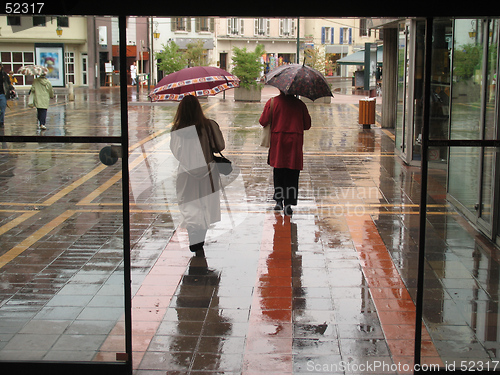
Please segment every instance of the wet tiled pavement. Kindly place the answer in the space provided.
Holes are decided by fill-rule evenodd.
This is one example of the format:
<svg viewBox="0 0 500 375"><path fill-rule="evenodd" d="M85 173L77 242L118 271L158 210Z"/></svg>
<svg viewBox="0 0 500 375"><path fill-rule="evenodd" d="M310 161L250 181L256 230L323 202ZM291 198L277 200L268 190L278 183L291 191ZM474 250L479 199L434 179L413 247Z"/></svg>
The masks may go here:
<svg viewBox="0 0 500 375"><path fill-rule="evenodd" d="M187 248L187 234L178 227L179 217L172 180L175 163L169 151L169 126L176 108L175 104L150 105L144 102L145 95L131 88L129 112L134 372L139 375L189 373L279 374L324 373L410 373L413 361L420 181L418 168L404 165L395 153L392 133L376 125L364 130L358 123L357 97L337 94L330 104L308 104L314 124L306 134L304 168L300 178L299 204L291 218L273 210L271 169L266 165L267 151L258 146L260 133L259 116L266 99L276 93L268 86L260 103L235 103L229 91L225 101L218 97L203 102L205 113L219 123L228 145L224 154L232 160L237 169L227 182L222 198L223 220L209 231L205 258L193 258ZM103 144L3 144L0 154L0 360L116 361L116 354L124 352L121 181L120 163L104 167L97 156ZM498 251L445 202L445 169L430 170L422 363L443 366L496 366L498 358ZM64 93L58 96L48 115L48 135L120 135L119 94L115 87L97 91L77 90L76 102L67 102ZM23 97L7 112L5 134L37 135L34 112L26 107Z"/></svg>

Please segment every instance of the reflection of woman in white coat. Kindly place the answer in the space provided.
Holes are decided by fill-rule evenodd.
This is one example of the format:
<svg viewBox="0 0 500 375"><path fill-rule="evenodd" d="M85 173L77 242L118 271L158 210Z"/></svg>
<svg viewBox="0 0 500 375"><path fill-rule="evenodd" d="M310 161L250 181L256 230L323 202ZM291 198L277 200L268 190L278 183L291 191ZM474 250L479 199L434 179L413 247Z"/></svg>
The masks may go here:
<svg viewBox="0 0 500 375"><path fill-rule="evenodd" d="M217 123L205 117L199 102L195 96L188 95L182 99L178 107L173 124L170 145L173 154L179 162L177 174L176 188L178 203L183 219L183 225L187 228L190 244L189 249L198 256L204 256L203 248L206 234L210 225L221 220L219 189L219 173L213 161L213 152L222 151L225 146L224 138Z"/></svg>

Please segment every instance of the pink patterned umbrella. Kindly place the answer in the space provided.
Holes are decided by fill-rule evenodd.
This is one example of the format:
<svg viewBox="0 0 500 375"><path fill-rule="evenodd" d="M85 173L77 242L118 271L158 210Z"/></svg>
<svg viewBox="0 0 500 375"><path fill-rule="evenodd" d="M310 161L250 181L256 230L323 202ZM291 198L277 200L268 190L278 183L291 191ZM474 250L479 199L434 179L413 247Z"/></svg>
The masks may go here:
<svg viewBox="0 0 500 375"><path fill-rule="evenodd" d="M47 74L49 70L45 67L38 65L25 65L18 69L17 73L19 74L28 75L38 75Z"/></svg>
<svg viewBox="0 0 500 375"><path fill-rule="evenodd" d="M202 66L197 66L183 69L165 76L155 87L155 88L149 96L153 102L158 101L180 101L185 95L204 96L215 95L225 90L237 87L239 87L239 78L222 69L216 67Z"/></svg>

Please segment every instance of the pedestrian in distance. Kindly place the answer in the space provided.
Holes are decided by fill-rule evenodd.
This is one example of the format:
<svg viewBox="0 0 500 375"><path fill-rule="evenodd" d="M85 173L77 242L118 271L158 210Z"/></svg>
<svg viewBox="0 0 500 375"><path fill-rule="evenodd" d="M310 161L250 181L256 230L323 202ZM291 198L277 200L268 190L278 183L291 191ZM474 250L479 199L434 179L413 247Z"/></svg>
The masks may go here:
<svg viewBox="0 0 500 375"><path fill-rule="evenodd" d="M275 210L284 210L285 215L293 215L292 205L297 205L299 176L303 166L303 147L304 131L311 128L311 118L305 104L299 99L292 95L287 95L280 91L280 95L268 100L264 108L259 121L262 126L270 126L270 144L268 154L268 163L273 169L274 194L273 198L276 202Z"/></svg>
<svg viewBox="0 0 500 375"><path fill-rule="evenodd" d="M176 193L179 207L183 220L181 226L187 229L189 240L189 250L199 256L204 256L204 245L207 231L210 225L221 220L220 199L219 191L220 185L220 176L213 158L213 152L222 151L225 147L225 142L218 124L214 121L206 118L199 102L195 96L187 95L180 102L175 115L171 132L170 148L174 156L179 162L176 181Z"/></svg>
<svg viewBox="0 0 500 375"><path fill-rule="evenodd" d="M45 130L46 126L47 111L50 103L50 99L54 99L54 93L53 88L49 80L47 79L45 74L42 74L38 77L34 79L30 92L33 96L33 104L37 111L37 115L38 125L40 129Z"/></svg>
<svg viewBox="0 0 500 375"><path fill-rule="evenodd" d="M137 68L135 60L131 66L130 67L131 81L132 86L136 85L137 72Z"/></svg>
<svg viewBox="0 0 500 375"><path fill-rule="evenodd" d="M11 98L16 96L15 90L12 84L8 74L3 70L3 65L0 61L0 128L4 128L4 122L7 105L7 100Z"/></svg>

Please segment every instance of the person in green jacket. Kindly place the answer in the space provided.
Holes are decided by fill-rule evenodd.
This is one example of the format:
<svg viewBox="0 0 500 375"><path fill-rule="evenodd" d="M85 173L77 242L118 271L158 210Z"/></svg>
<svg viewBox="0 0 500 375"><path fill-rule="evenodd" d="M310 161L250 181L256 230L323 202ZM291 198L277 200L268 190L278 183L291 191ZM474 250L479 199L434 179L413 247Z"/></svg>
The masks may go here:
<svg viewBox="0 0 500 375"><path fill-rule="evenodd" d="M46 128L46 124L47 110L49 106L49 100L53 98L54 96L53 88L49 80L46 78L45 74L43 74L34 80L31 89L31 93L33 93L33 103L37 110L37 114L38 124L39 128L45 130Z"/></svg>

